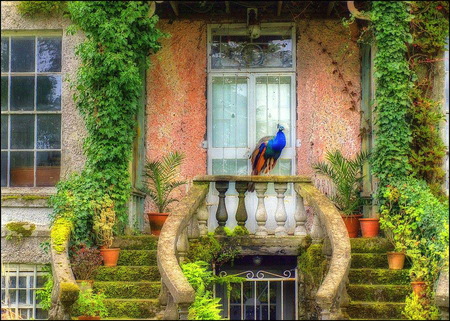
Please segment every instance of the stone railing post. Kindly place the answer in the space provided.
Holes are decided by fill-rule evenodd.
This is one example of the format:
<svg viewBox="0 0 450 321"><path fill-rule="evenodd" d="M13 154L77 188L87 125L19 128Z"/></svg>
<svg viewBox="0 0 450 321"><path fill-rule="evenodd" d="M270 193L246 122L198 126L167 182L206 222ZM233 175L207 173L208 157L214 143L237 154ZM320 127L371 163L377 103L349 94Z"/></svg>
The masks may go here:
<svg viewBox="0 0 450 321"><path fill-rule="evenodd" d="M267 214L264 201L265 195L265 193L267 189L267 183L255 183L255 189L257 194L258 202L258 203L255 216L257 223L257 227L255 235L260 236L264 236L268 235L266 227L265 227L267 219Z"/></svg>
<svg viewBox="0 0 450 321"><path fill-rule="evenodd" d="M198 239L200 235L199 224L196 215L193 215L189 225L188 224L187 231L187 236L189 241Z"/></svg>
<svg viewBox="0 0 450 321"><path fill-rule="evenodd" d="M206 199L202 204L198 210L196 214L198 222L200 236L206 236L208 232L208 221L209 215L206 203Z"/></svg>
<svg viewBox="0 0 450 321"><path fill-rule="evenodd" d="M296 208L294 216L296 224L294 235L299 236L306 236L307 234L306 228L305 226L307 218L306 211L304 205L304 200L302 196L298 194L296 194Z"/></svg>
<svg viewBox="0 0 450 321"><path fill-rule="evenodd" d="M248 218L248 216L245 204L245 194L247 190L248 184L247 182L236 182L236 190L237 190L239 194L238 196L239 200L237 209L236 213L236 217L237 225L243 227L245 227L246 222Z"/></svg>
<svg viewBox="0 0 450 321"><path fill-rule="evenodd" d="M215 185L217 190L219 193L219 201L217 210L216 214L216 218L219 226L216 229L216 234L224 234L224 228L227 222L228 218L228 213L226 208L225 199L226 195L225 194L228 189L229 185L229 181L218 181Z"/></svg>
<svg viewBox="0 0 450 321"><path fill-rule="evenodd" d="M177 241L177 245L176 243L179 259L179 263L181 264L185 259L186 258L189 247L187 228L186 226L182 231Z"/></svg>
<svg viewBox="0 0 450 321"><path fill-rule="evenodd" d="M287 215L285 205L284 203L285 193L287 189L287 183L274 183L274 188L277 193L277 206L275 214L275 219L277 224L277 228L275 230L275 235L278 236L286 236L287 234L285 226L285 224L287 220Z"/></svg>
<svg viewBox="0 0 450 321"><path fill-rule="evenodd" d="M315 243L320 243L323 239L324 235L320 221L319 215L316 213L314 213L313 223L311 229L311 233L312 242Z"/></svg>

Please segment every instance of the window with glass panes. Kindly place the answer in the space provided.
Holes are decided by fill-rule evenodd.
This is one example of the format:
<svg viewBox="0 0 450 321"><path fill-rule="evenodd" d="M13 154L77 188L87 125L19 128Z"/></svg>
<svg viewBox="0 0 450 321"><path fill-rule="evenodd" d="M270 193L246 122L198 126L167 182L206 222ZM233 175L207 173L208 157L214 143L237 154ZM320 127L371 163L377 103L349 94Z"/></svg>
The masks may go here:
<svg viewBox="0 0 450 321"><path fill-rule="evenodd" d="M1 283L1 307L3 313L3 309L9 309L14 315L23 319L48 319L48 312L41 309L39 302L36 297L36 290L43 288L44 284L46 281L48 272L43 271L43 266L35 265L7 265L2 266Z"/></svg>
<svg viewBox="0 0 450 321"><path fill-rule="evenodd" d="M58 181L60 176L61 154L61 53L62 40L61 36L48 34L40 36L19 35L4 36L2 33L1 42L1 186L14 187L37 187L54 186Z"/></svg>

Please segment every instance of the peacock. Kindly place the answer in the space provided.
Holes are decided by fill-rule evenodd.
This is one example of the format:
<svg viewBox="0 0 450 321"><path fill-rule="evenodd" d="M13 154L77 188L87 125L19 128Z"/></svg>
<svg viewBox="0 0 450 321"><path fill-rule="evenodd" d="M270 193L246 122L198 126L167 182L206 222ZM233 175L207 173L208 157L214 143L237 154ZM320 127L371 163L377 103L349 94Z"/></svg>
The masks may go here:
<svg viewBox="0 0 450 321"><path fill-rule="evenodd" d="M286 145L286 138L284 132L283 134L284 127L279 124L277 126L278 131L275 137L273 136L266 136L260 139L250 157L252 165L252 175L258 175L262 173L269 173L275 166L277 161L280 156L283 149ZM254 190L254 183L250 183L248 187L248 191L253 192Z"/></svg>

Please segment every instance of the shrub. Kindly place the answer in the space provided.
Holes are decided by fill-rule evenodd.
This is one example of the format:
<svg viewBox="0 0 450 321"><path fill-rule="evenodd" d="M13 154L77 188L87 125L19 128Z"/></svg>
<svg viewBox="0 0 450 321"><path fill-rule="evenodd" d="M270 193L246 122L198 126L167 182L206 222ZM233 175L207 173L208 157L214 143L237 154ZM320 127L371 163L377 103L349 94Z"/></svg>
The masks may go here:
<svg viewBox="0 0 450 321"><path fill-rule="evenodd" d="M99 250L92 248L88 248L83 244L79 246L79 247L71 257L71 265L74 275L77 280L90 280L94 278L96 271L102 262L102 257Z"/></svg>
<svg viewBox="0 0 450 321"><path fill-rule="evenodd" d="M83 316L99 316L102 318L108 317L108 311L104 302L106 298L105 294L101 293L94 293L92 289L87 288L87 284L83 282L82 286L85 290L80 291L79 297L75 303L73 313L74 315Z"/></svg>

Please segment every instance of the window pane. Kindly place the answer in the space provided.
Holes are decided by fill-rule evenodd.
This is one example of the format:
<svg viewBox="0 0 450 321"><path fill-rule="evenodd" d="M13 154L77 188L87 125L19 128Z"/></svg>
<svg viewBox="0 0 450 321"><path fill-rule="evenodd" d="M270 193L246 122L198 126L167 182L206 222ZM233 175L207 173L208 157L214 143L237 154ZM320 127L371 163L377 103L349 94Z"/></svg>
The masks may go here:
<svg viewBox="0 0 450 321"><path fill-rule="evenodd" d="M11 77L11 110L15 111L20 110L34 110L34 89L35 81L34 77L28 77L30 76L23 77L17 76L19 77Z"/></svg>
<svg viewBox="0 0 450 321"><path fill-rule="evenodd" d="M8 72L9 70L9 38L7 37L1 37L1 72Z"/></svg>
<svg viewBox="0 0 450 321"><path fill-rule="evenodd" d="M37 149L59 149L61 145L61 115L37 115Z"/></svg>
<svg viewBox="0 0 450 321"><path fill-rule="evenodd" d="M61 37L48 37L44 38L38 38L38 42L37 47L38 47L37 68L37 72L57 72L61 71Z"/></svg>
<svg viewBox="0 0 450 321"><path fill-rule="evenodd" d="M35 37L12 37L11 40L11 72L35 72Z"/></svg>
<svg viewBox="0 0 450 321"><path fill-rule="evenodd" d="M26 288L26 276L19 276L19 286L17 287L22 288Z"/></svg>
<svg viewBox="0 0 450 321"><path fill-rule="evenodd" d="M11 149L34 149L34 115L11 115Z"/></svg>
<svg viewBox="0 0 450 321"><path fill-rule="evenodd" d="M21 187L25 186L30 187L34 185L34 152L10 152L11 158L10 164L11 168L10 173L10 186L16 186Z"/></svg>
<svg viewBox="0 0 450 321"><path fill-rule="evenodd" d="M52 152L37 152L37 160L36 183L37 186L53 186L59 181L60 173L61 156L61 152L50 151Z"/></svg>
<svg viewBox="0 0 450 321"><path fill-rule="evenodd" d="M38 275L36 281L37 282L36 287L38 288L42 288L47 280L47 277L46 277L42 275Z"/></svg>
<svg viewBox="0 0 450 321"><path fill-rule="evenodd" d="M17 290L10 290L9 293L9 299L11 304L16 304L17 300L16 294L17 296ZM8 301L8 298L7 299Z"/></svg>
<svg viewBox="0 0 450 321"><path fill-rule="evenodd" d="M7 149L8 145L8 116L6 115L1 115L1 149Z"/></svg>
<svg viewBox="0 0 450 321"><path fill-rule="evenodd" d="M7 156L7 152L1 152L1 186L7 186L7 165L8 161Z"/></svg>
<svg viewBox="0 0 450 321"><path fill-rule="evenodd" d="M212 159L212 167L213 175L248 175L248 163L246 159Z"/></svg>
<svg viewBox="0 0 450 321"><path fill-rule="evenodd" d="M19 303L27 304L25 303L27 303L26 290L19 290Z"/></svg>
<svg viewBox="0 0 450 321"><path fill-rule="evenodd" d="M37 110L61 110L61 76L37 76Z"/></svg>
<svg viewBox="0 0 450 321"><path fill-rule="evenodd" d="M1 109L2 111L6 111L8 108L8 77L4 76L2 76L1 79Z"/></svg>

